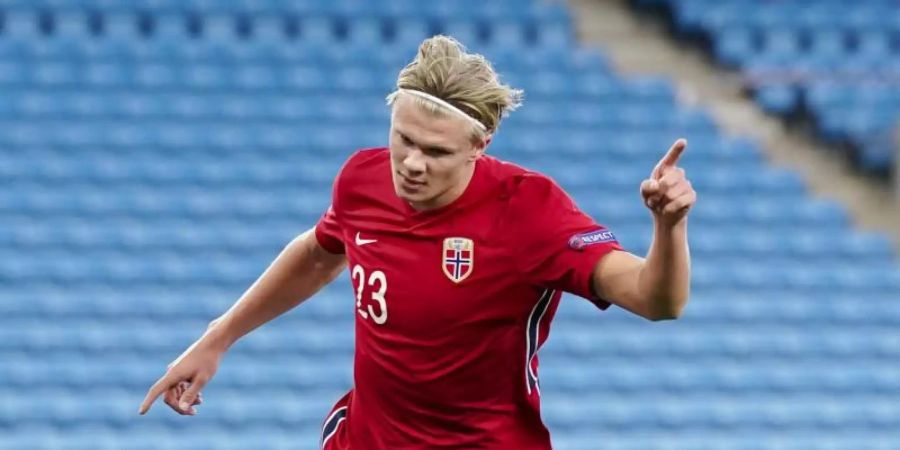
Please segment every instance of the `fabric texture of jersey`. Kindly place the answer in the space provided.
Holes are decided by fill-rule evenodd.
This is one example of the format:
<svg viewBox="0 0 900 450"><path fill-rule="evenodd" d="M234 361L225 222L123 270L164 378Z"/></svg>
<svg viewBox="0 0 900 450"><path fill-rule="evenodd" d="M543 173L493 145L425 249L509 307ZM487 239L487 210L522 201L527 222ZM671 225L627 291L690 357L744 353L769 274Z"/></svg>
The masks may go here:
<svg viewBox="0 0 900 450"><path fill-rule="evenodd" d="M588 299L604 310L609 304L593 296L590 277L600 257L621 247L601 225L579 210L569 196L548 177L486 155L477 160L473 177L462 195L449 205L433 210L417 211L394 193L388 149L380 148L359 151L349 158L334 181L332 204L317 224L315 231L319 244L331 253L346 253L355 303L354 387L324 419L322 441L327 449L549 449L551 438L540 417L540 389L537 352L549 335L549 328L563 290ZM573 237L588 234L605 238L579 246L570 245Z"/></svg>

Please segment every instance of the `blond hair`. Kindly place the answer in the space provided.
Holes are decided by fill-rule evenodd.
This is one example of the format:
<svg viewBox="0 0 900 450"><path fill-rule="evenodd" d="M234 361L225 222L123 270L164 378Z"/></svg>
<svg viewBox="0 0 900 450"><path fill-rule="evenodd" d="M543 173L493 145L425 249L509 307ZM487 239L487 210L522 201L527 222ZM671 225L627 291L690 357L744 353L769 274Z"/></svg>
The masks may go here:
<svg viewBox="0 0 900 450"><path fill-rule="evenodd" d="M452 37L438 35L427 39L420 44L416 58L399 73L397 84L398 90L388 95L387 102L391 106L403 89L422 92L443 100L481 124L483 128L473 125L473 140L479 140L496 131L502 118L522 104L523 91L500 83L499 78L488 60L479 54L467 53L466 48ZM445 107L422 96L412 96L413 100L427 111L441 117L445 117L452 113Z"/></svg>

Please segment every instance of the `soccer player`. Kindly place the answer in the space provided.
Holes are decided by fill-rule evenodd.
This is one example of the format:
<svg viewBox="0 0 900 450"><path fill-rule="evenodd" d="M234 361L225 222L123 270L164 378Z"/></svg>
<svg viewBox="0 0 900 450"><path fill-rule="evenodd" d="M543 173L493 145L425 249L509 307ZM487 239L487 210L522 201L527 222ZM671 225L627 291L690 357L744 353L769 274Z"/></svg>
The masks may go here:
<svg viewBox="0 0 900 450"><path fill-rule="evenodd" d="M168 367L166 374L151 387L139 410L142 415L163 392L167 404L180 414L195 415L201 390L215 374L223 354L240 337L303 302L348 267L355 299L355 331L354 386L325 417L320 443L324 449L390 449L431 448L549 449L552 441L539 413L538 350L547 338L562 291L575 293L605 310L612 303L653 321L678 318L688 299L690 268L686 217L697 196L677 162L687 143L679 139L640 185L640 193L654 220L654 239L645 260L621 249L612 232L582 212L564 191L548 177L484 154L504 114L519 105L521 92L500 83L489 63L480 55L470 54L454 39L439 35L422 42L415 59L400 72L396 90L387 98L392 110L389 146L358 151L347 160L334 181L332 204L313 228L293 240L232 308L211 323L205 334Z"/></svg>

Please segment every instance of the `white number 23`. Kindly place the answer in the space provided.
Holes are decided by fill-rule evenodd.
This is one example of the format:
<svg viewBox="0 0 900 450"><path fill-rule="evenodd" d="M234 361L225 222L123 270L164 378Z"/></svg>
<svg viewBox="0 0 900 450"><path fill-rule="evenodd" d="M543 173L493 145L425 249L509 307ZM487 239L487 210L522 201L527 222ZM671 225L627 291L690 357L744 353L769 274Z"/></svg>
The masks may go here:
<svg viewBox="0 0 900 450"><path fill-rule="evenodd" d="M380 314L376 314L371 303L367 304L365 311L362 305L362 297L366 278L364 269L358 264L353 267L351 275L353 279L357 283L356 296L356 300L357 312L365 319L371 318L377 325L383 325L387 319L387 307L385 298L385 294L387 290L387 282L385 274L379 270L373 271L369 276L367 283L369 287L373 287L371 294L371 298L374 302L378 303Z"/></svg>

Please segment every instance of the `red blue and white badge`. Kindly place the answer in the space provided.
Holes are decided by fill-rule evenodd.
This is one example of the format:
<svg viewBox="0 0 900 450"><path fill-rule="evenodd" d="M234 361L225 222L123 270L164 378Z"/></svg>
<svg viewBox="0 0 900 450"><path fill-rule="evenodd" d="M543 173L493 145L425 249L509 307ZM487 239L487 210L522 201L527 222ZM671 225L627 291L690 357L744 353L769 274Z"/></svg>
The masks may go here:
<svg viewBox="0 0 900 450"><path fill-rule="evenodd" d="M459 237L444 238L442 253L442 268L446 276L455 283L459 283L468 277L472 273L474 265L474 243L471 239Z"/></svg>

